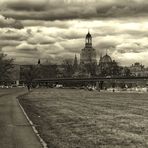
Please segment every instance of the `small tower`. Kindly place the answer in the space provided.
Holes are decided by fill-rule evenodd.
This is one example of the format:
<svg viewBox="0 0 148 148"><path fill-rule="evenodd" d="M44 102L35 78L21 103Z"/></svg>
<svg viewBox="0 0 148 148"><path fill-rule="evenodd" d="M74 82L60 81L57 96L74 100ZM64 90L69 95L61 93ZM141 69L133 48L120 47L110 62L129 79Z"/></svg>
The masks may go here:
<svg viewBox="0 0 148 148"><path fill-rule="evenodd" d="M73 67L75 72L78 70L78 62L76 54L75 55Z"/></svg>
<svg viewBox="0 0 148 148"><path fill-rule="evenodd" d="M38 63L39 66L41 63L39 58Z"/></svg>
<svg viewBox="0 0 148 148"><path fill-rule="evenodd" d="M81 48L80 59L80 67L81 73L87 76L90 74L93 75L95 75L96 71L97 60L96 59L96 50L93 48L92 43L92 37L89 31L88 32L86 35L85 40L85 46L82 50Z"/></svg>

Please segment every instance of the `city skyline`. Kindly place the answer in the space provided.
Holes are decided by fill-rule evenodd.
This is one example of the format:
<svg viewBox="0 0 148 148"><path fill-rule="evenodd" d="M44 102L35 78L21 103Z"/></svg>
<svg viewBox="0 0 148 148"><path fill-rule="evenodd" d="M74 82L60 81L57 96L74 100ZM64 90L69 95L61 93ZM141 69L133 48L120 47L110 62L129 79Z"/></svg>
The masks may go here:
<svg viewBox="0 0 148 148"><path fill-rule="evenodd" d="M66 58L74 58L75 54L79 55L82 48L84 48L85 42L85 37L89 28L93 41L93 46L96 50L97 54L97 61L99 59L100 54L105 54L107 49L110 56L122 65L130 65L136 62L138 62L148 66L148 62L147 58L148 54L148 12L147 8L148 4L147 0L105 0L107 1L99 0L79 0L75 1L71 0L28 0L24 1L20 0L1 0L0 5L0 51L15 59L16 63L21 64L37 63L38 59L44 59L54 63L59 62Z"/></svg>

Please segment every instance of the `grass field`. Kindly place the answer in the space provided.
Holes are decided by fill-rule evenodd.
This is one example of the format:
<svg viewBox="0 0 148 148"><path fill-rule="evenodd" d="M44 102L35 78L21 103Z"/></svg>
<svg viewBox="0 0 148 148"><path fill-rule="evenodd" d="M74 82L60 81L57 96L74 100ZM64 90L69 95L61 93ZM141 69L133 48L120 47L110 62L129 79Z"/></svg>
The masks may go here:
<svg viewBox="0 0 148 148"><path fill-rule="evenodd" d="M36 89L28 94L21 98L20 101L26 111L28 115L36 126L41 136L47 143L49 148L148 148L148 93L115 93L91 91L70 89Z"/></svg>

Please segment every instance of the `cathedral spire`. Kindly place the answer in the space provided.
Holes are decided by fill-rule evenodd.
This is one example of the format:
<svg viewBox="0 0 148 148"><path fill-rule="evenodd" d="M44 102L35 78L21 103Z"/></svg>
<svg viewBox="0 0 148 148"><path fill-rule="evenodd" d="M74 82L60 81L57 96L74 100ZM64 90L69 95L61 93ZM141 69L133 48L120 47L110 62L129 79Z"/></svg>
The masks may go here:
<svg viewBox="0 0 148 148"><path fill-rule="evenodd" d="M75 55L74 61L73 68L74 66L74 71L76 71L78 67L78 62L76 54Z"/></svg>

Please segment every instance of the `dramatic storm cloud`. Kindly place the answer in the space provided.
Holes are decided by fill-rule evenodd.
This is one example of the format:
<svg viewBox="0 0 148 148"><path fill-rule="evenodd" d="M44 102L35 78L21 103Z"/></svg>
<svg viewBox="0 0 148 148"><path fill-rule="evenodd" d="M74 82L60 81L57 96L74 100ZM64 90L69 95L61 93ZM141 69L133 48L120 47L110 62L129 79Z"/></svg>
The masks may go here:
<svg viewBox="0 0 148 148"><path fill-rule="evenodd" d="M119 17L140 16L145 16L148 11L147 6L148 8L148 2L147 2L143 0L137 1L139 0L108 0L104 1L100 0L79 0L75 1L71 0L72 1L64 0L24 0L26 1L18 0L2 0L1 4L2 8L2 14L3 14L8 17L13 17L17 19L21 19L46 20L56 20L79 19L105 18L112 17Z"/></svg>
<svg viewBox="0 0 148 148"><path fill-rule="evenodd" d="M74 58L75 54L79 57L81 49L84 47L85 41L85 36L89 28L93 38L93 45L96 50L98 55L97 59L99 60L99 56L105 54L107 49L108 54L122 65L129 65L135 62L139 62L148 66L148 62L147 58L148 54L148 4L146 0L0 0L0 51L5 53L15 59L16 63L26 64L27 63L36 63L39 58L43 61L47 60L54 63L59 63L65 58Z"/></svg>

